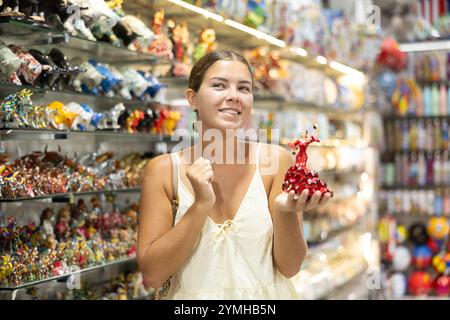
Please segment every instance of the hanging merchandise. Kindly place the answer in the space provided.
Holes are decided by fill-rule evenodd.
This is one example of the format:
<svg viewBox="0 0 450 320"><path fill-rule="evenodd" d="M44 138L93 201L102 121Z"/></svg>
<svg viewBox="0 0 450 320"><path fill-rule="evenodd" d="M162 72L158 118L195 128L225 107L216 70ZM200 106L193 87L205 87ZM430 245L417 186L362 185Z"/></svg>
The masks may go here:
<svg viewBox="0 0 450 320"><path fill-rule="evenodd" d="M407 63L407 54L399 49L398 43L394 39L386 38L381 42L381 49L379 54L376 60L378 64L386 67L396 72L398 72L402 70L406 67Z"/></svg>

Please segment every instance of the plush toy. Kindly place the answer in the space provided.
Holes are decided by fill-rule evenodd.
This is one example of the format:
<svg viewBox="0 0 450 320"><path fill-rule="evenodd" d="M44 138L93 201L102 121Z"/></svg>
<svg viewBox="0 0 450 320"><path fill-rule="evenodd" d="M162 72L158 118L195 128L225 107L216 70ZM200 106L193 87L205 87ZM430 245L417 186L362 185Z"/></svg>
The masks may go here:
<svg viewBox="0 0 450 320"><path fill-rule="evenodd" d="M253 28L257 28L264 23L267 17L265 6L265 0L248 0L247 3L247 13L244 22L244 24Z"/></svg>
<svg viewBox="0 0 450 320"><path fill-rule="evenodd" d="M189 33L186 22L177 23L173 20L168 20L168 27L170 38L172 42L173 53L175 62L172 68L172 74L177 77L186 76L189 74L191 68L189 58L189 53L190 49L189 46L190 41L189 37Z"/></svg>
<svg viewBox="0 0 450 320"><path fill-rule="evenodd" d="M137 128L138 131L141 132L147 132L147 133L151 132L152 129L154 125L155 118L155 114L151 108L147 108L145 111L144 118L139 124Z"/></svg>

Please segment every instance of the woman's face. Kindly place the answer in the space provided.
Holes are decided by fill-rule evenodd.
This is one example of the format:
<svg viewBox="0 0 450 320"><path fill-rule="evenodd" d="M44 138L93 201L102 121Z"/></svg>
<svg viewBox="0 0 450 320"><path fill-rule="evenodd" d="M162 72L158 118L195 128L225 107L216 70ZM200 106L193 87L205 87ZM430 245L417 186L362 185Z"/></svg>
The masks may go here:
<svg viewBox="0 0 450 320"><path fill-rule="evenodd" d="M216 128L220 130L232 129L236 129L244 127L250 116L253 103L252 80L251 74L247 67L244 63L237 61L219 60L210 66L197 93L189 88L187 94L190 102L198 111L198 120L202 121L203 129Z"/></svg>

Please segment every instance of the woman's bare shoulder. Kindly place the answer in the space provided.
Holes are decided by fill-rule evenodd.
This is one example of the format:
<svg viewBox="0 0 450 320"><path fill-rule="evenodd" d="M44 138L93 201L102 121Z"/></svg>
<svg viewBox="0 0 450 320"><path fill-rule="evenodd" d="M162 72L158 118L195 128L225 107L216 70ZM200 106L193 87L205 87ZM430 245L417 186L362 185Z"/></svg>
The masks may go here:
<svg viewBox="0 0 450 320"><path fill-rule="evenodd" d="M163 186L167 192L171 179L171 159L169 154L164 154L153 158L148 162L144 170L143 177L144 181L151 181L152 186Z"/></svg>

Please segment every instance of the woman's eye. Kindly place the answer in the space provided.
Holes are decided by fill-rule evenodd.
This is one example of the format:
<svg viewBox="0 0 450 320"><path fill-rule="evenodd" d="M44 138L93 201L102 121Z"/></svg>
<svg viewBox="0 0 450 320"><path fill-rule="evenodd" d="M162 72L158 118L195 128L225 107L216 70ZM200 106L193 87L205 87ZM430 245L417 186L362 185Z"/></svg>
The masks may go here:
<svg viewBox="0 0 450 320"><path fill-rule="evenodd" d="M222 83L213 83L213 87L221 88L225 88L225 85Z"/></svg>
<svg viewBox="0 0 450 320"><path fill-rule="evenodd" d="M245 87L240 87L240 91L241 90L245 92L251 92L250 88L248 87L243 86Z"/></svg>

